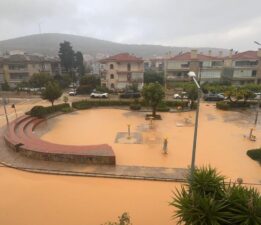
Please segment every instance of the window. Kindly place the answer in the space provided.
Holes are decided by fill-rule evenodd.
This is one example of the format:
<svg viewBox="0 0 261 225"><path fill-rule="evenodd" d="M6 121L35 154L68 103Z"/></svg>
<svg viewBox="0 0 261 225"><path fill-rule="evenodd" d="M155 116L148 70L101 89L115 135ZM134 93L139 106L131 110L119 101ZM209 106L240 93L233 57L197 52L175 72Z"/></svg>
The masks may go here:
<svg viewBox="0 0 261 225"><path fill-rule="evenodd" d="M258 62L259 61L236 61L235 64L235 66L240 67L255 66L257 66Z"/></svg>
<svg viewBox="0 0 261 225"><path fill-rule="evenodd" d="M115 88L115 87L113 83L111 85L112 90L113 89Z"/></svg>
<svg viewBox="0 0 261 225"><path fill-rule="evenodd" d="M131 64L128 63L127 66L127 70L130 71L131 69Z"/></svg>
<svg viewBox="0 0 261 225"><path fill-rule="evenodd" d="M9 64L8 66L10 70L22 70L26 69L27 66L24 64Z"/></svg>
<svg viewBox="0 0 261 225"><path fill-rule="evenodd" d="M256 77L257 71L255 70L253 70L251 75L252 77Z"/></svg>
<svg viewBox="0 0 261 225"><path fill-rule="evenodd" d="M114 79L114 74L111 74L110 77L110 79Z"/></svg>
<svg viewBox="0 0 261 225"><path fill-rule="evenodd" d="M110 69L114 69L114 65L112 64L110 64Z"/></svg>

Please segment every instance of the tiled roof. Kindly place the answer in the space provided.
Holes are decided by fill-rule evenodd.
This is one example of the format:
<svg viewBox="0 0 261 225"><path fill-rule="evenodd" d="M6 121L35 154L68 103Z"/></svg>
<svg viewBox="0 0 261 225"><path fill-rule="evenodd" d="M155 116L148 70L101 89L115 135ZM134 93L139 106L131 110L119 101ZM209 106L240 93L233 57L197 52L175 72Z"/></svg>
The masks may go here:
<svg viewBox="0 0 261 225"><path fill-rule="evenodd" d="M53 58L47 57L31 54L22 54L24 55L18 54L14 54L16 55L9 55L4 57L3 60L8 63L18 63L29 62L33 63L50 62L59 62L59 59L57 58Z"/></svg>
<svg viewBox="0 0 261 225"><path fill-rule="evenodd" d="M141 62L143 61L142 58L139 58L135 56L128 53L123 53L119 54L116 55L112 56L111 56L100 61L103 62L115 61L118 62Z"/></svg>
<svg viewBox="0 0 261 225"><path fill-rule="evenodd" d="M232 59L235 60L258 60L257 51L246 51L244 52L243 52L232 55Z"/></svg>
<svg viewBox="0 0 261 225"><path fill-rule="evenodd" d="M170 60L185 61L198 60L202 61L213 60L222 60L222 58L215 56L210 56L202 54L197 54L197 59L192 59L191 57L191 53L189 52L184 53L179 55L177 55L169 59Z"/></svg>

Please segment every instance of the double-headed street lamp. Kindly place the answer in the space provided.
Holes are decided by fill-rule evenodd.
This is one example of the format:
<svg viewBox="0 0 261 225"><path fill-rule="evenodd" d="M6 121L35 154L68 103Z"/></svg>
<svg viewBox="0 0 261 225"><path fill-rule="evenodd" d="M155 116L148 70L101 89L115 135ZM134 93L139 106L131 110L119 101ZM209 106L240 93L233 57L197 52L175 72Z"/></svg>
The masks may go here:
<svg viewBox="0 0 261 225"><path fill-rule="evenodd" d="M192 78L197 87L198 92L197 101L197 105L196 114L194 130L193 144L192 153L191 170L191 176L193 175L195 168L196 149L197 142L197 138L198 122L199 112L200 100L201 88L197 80L196 81L196 76L195 72L191 71L188 74L188 76Z"/></svg>

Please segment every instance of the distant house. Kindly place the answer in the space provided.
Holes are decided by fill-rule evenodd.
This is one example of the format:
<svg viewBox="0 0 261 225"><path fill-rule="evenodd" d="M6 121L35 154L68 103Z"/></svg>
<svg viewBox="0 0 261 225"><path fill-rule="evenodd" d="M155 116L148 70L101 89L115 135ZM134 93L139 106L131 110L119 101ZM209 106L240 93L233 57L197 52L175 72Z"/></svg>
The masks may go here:
<svg viewBox="0 0 261 225"><path fill-rule="evenodd" d="M37 55L29 54L11 54L13 55L8 55L0 58L0 84L7 81L11 87L15 87L19 83L23 81L27 81L32 75L36 73L43 72L53 75L60 74L61 72L60 60L56 58L46 57Z"/></svg>
<svg viewBox="0 0 261 225"><path fill-rule="evenodd" d="M106 87L112 90L121 90L125 89L134 84L138 86L138 89L141 89L143 84L144 70L144 66L142 58L137 57L128 53L121 53L104 59L99 62L103 65L103 70L100 71L101 75L101 85Z"/></svg>

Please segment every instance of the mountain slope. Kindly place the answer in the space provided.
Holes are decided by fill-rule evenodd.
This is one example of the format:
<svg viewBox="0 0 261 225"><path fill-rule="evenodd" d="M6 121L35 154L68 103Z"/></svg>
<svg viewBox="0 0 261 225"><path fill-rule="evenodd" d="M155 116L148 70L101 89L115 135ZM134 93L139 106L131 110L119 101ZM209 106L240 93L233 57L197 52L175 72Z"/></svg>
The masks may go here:
<svg viewBox="0 0 261 225"><path fill-rule="evenodd" d="M155 45L143 45L123 44L107 41L97 39L93 38L80 36L67 34L48 33L44 34L38 34L21 37L2 41L0 41L0 52L4 53L4 52L12 50L22 50L29 53L39 53L47 55L57 55L59 48L59 44L65 40L71 42L74 50L79 50L83 52L83 54L89 54L95 56L97 53L110 54L108 55L115 54L122 52L127 52L135 54L138 56L146 57L157 56L161 56L165 54L170 51L177 54L182 51L188 51L192 48L182 47L174 47ZM199 48L199 51L207 53L206 52L210 49L212 50L213 54L217 54L221 50L225 53L228 51L225 49L209 48Z"/></svg>

